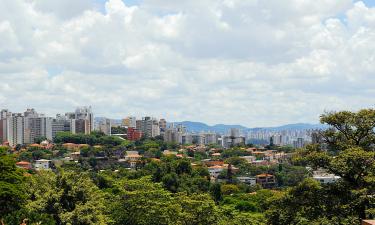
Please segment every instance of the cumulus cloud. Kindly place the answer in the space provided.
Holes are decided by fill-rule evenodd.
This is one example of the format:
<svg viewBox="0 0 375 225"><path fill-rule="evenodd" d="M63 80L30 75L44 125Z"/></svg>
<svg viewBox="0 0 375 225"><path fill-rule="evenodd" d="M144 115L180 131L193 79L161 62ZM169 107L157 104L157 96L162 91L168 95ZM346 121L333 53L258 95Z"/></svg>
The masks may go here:
<svg viewBox="0 0 375 225"><path fill-rule="evenodd" d="M69 110L78 105L92 105L96 114L119 119L127 115L164 117L170 121L191 120L213 123L235 123L250 126L266 126L297 122L317 122L319 115L326 110L358 109L364 107L372 107L375 93L375 10L360 1L343 0L271 1L245 0L200 0L194 1L148 0L132 6L120 0L94 1L80 1L0 0L0 107L22 112L28 106L51 115Z"/></svg>

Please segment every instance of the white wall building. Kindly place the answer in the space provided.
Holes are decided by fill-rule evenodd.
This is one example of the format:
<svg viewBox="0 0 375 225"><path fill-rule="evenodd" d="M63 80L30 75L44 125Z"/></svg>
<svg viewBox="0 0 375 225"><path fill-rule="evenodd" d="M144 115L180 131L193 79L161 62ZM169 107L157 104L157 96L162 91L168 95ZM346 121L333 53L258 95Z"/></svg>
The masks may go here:
<svg viewBox="0 0 375 225"><path fill-rule="evenodd" d="M241 176L236 178L242 183L244 183L248 185L255 186L256 184L256 178L254 177L249 177Z"/></svg>
<svg viewBox="0 0 375 225"><path fill-rule="evenodd" d="M40 160L36 160L34 166L36 170L47 170L51 168L51 160L41 159Z"/></svg>

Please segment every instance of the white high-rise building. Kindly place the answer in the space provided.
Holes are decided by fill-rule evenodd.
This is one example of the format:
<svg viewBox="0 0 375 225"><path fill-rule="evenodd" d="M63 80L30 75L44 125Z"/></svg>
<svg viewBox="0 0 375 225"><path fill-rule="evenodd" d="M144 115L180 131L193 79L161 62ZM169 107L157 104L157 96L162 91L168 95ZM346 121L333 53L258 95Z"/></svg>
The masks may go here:
<svg viewBox="0 0 375 225"><path fill-rule="evenodd" d="M6 119L7 131L7 142L8 140L10 146L15 146L18 144L22 145L23 143L24 145L24 116L20 113L14 113L14 114Z"/></svg>

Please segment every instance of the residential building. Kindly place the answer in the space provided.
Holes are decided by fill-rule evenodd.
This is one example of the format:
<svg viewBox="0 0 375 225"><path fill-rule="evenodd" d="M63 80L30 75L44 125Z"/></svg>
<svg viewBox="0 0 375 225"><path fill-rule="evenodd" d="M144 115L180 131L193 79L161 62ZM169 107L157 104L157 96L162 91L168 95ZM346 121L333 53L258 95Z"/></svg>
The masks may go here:
<svg viewBox="0 0 375 225"><path fill-rule="evenodd" d="M256 178L254 177L238 176L240 177L237 177L238 181L245 184L252 186L255 186L256 184Z"/></svg>
<svg viewBox="0 0 375 225"><path fill-rule="evenodd" d="M216 165L208 167L208 171L209 173L211 178L215 179L219 178L218 177L224 169L227 169L224 166L220 165Z"/></svg>
<svg viewBox="0 0 375 225"><path fill-rule="evenodd" d="M22 145L23 143L24 145L24 125L25 127L24 120L24 116L20 113L14 113L9 117L7 117L7 122L6 120L7 129L6 127L7 133L7 138L10 146L15 146L18 144Z"/></svg>
<svg viewBox="0 0 375 225"><path fill-rule="evenodd" d="M142 136L142 132L132 127L128 127L127 132L127 139L133 141L139 140Z"/></svg>
<svg viewBox="0 0 375 225"><path fill-rule="evenodd" d="M35 162L34 166L36 170L46 170L51 169L51 160L41 159L39 160L35 160Z"/></svg>
<svg viewBox="0 0 375 225"><path fill-rule="evenodd" d="M69 112L65 114L66 118L70 120L71 120L71 124L70 128L72 133L79 133L90 134L94 129L94 118L91 107L80 107L75 110L75 112Z"/></svg>
<svg viewBox="0 0 375 225"><path fill-rule="evenodd" d="M24 143L26 144L30 144L35 143L35 139L42 137L44 137L48 139L48 140L52 140L52 118L48 117L45 117L42 113L41 115L36 112L35 109L27 109L27 110L24 114Z"/></svg>
<svg viewBox="0 0 375 225"><path fill-rule="evenodd" d="M111 120L106 118L102 120L101 120L98 125L98 130L102 132L107 135L111 135Z"/></svg>
<svg viewBox="0 0 375 225"><path fill-rule="evenodd" d="M54 117L51 122L52 137L52 141L55 138L57 133L60 132L70 132L71 130L71 121L66 119L66 117L59 114L57 114L55 119Z"/></svg>
<svg viewBox="0 0 375 225"><path fill-rule="evenodd" d="M16 166L19 168L25 169L29 170L27 169L32 169L32 166L30 162L22 161L18 162L17 161Z"/></svg>
<svg viewBox="0 0 375 225"><path fill-rule="evenodd" d="M260 174L256 176L256 183L261 185L264 188L272 188L276 186L276 180L274 175L268 174Z"/></svg>
<svg viewBox="0 0 375 225"><path fill-rule="evenodd" d="M318 181L322 184L326 184L333 183L340 179L342 177L331 174L322 169L318 169L320 170L313 171L313 179L317 180Z"/></svg>
<svg viewBox="0 0 375 225"><path fill-rule="evenodd" d="M137 151L126 151L126 154L124 160L125 158L125 161L129 163L130 167L131 168L135 168L137 164L142 157Z"/></svg>
<svg viewBox="0 0 375 225"><path fill-rule="evenodd" d="M305 144L304 141L304 139L302 138L297 138L297 140L292 142L294 143L293 144L294 148L303 148Z"/></svg>
<svg viewBox="0 0 375 225"><path fill-rule="evenodd" d="M171 123L170 127L165 129L164 131L163 138L164 136L164 141L169 142L173 142L181 144L183 143L183 137L185 133L185 127L181 126L183 125L178 125L176 128L173 123L172 125Z"/></svg>
<svg viewBox="0 0 375 225"><path fill-rule="evenodd" d="M206 133L202 133L203 137L204 135L204 140L206 145L213 144L217 144L217 134L215 133L208 132Z"/></svg>
<svg viewBox="0 0 375 225"><path fill-rule="evenodd" d="M155 118L147 117L143 117L142 120L137 120L136 122L136 126L137 130L141 131L143 134L144 135L148 137L154 137L160 135L160 132L159 123Z"/></svg>
<svg viewBox="0 0 375 225"><path fill-rule="evenodd" d="M128 127L132 127L135 128L136 126L136 117L130 116L131 117L127 117L122 120L122 126Z"/></svg>
<svg viewBox="0 0 375 225"><path fill-rule="evenodd" d="M160 119L159 122L159 127L161 132L164 132L165 131L167 127L167 123L165 119Z"/></svg>
<svg viewBox="0 0 375 225"><path fill-rule="evenodd" d="M254 163L252 162L256 161L256 157L254 156L241 156L239 157L244 159L249 163Z"/></svg>
<svg viewBox="0 0 375 225"><path fill-rule="evenodd" d="M7 119L5 118L1 118L0 121L0 144L3 143L4 143L8 141L7 132Z"/></svg>

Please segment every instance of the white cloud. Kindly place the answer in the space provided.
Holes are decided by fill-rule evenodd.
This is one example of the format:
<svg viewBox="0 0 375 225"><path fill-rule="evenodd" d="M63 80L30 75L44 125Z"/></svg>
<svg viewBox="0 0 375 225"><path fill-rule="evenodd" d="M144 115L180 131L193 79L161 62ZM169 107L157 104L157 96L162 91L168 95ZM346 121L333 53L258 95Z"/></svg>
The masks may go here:
<svg viewBox="0 0 375 225"><path fill-rule="evenodd" d="M250 0L201 0L193 1L149 0L134 6L129 6L120 0L110 0L102 5L93 1L78 1L0 0L0 106L16 111L29 107L51 114L67 111L78 105L93 105L96 114L119 118L129 114L142 116L148 114L173 120L193 120L211 123L239 123L249 126L259 126L298 122L316 122L320 113L326 110L355 109L372 106L375 92L375 9L367 7L364 3L347 0L266 1Z"/></svg>

